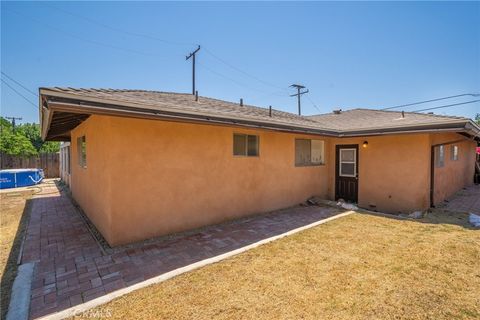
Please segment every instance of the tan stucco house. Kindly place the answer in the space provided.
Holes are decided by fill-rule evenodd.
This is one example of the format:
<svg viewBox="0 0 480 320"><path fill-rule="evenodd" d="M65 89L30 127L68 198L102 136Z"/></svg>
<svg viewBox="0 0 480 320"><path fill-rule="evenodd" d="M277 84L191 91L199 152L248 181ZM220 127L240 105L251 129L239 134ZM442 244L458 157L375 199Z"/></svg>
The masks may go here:
<svg viewBox="0 0 480 320"><path fill-rule="evenodd" d="M480 128L471 119L427 114L357 109L307 117L271 109L256 107L186 94L133 90L40 88L40 116L43 140L70 141L69 185L74 199L111 245L118 245L214 223L247 215L269 211L295 205L314 195L329 199L343 198L367 209L393 213L406 213L431 207L473 182L476 142L479 138Z"/></svg>

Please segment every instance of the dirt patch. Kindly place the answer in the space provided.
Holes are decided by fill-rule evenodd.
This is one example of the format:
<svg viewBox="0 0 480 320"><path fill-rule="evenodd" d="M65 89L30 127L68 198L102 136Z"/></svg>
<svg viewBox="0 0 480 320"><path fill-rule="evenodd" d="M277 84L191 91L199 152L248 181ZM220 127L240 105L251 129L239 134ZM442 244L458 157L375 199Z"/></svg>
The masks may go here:
<svg viewBox="0 0 480 320"><path fill-rule="evenodd" d="M0 207L1 211L0 228L0 266L1 288L1 319L5 318L10 299L11 289L12 285L17 273L17 263L23 237L28 218L29 206L29 201L34 191L32 190L22 190L3 193L0 194Z"/></svg>

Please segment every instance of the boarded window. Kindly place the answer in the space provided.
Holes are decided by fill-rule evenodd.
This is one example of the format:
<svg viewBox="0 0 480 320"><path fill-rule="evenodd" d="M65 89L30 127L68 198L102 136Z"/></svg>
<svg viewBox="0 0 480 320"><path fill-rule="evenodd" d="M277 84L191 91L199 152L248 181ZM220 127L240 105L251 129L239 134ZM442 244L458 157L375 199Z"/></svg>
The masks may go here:
<svg viewBox="0 0 480 320"><path fill-rule="evenodd" d="M257 135L237 134L233 134L233 154L236 156L250 156L250 157L259 155L259 138Z"/></svg>
<svg viewBox="0 0 480 320"><path fill-rule="evenodd" d="M445 162L445 149L444 145L440 145L440 146L435 147L435 166L438 167L443 167Z"/></svg>
<svg viewBox="0 0 480 320"><path fill-rule="evenodd" d="M308 166L319 165L324 164L324 141L320 140L300 139L295 139L295 166Z"/></svg>
<svg viewBox="0 0 480 320"><path fill-rule="evenodd" d="M78 163L80 167L86 168L87 164L86 159L86 140L85 136L82 136L77 138L77 147Z"/></svg>
<svg viewBox="0 0 480 320"><path fill-rule="evenodd" d="M459 159L459 149L457 145L452 145L451 148L451 160L456 161Z"/></svg>

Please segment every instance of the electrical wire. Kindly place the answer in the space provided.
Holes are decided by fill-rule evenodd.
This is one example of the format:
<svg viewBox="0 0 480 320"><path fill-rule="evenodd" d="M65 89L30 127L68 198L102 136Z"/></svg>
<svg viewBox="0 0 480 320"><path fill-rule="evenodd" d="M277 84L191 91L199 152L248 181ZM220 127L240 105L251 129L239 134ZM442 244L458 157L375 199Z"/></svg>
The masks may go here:
<svg viewBox="0 0 480 320"><path fill-rule="evenodd" d="M64 30L42 22L36 19L22 14L9 8L5 8L6 10L16 14L30 20L35 22L38 24L75 39L99 46L106 47L108 48L135 54L147 56L155 56L158 60L159 55L154 53L148 53L141 51L136 50L122 47L101 42L85 38L82 37ZM159 57L161 58L166 58L164 57Z"/></svg>
<svg viewBox="0 0 480 320"><path fill-rule="evenodd" d="M288 89L286 88L281 87L271 83L263 80L249 73L244 71L233 65L229 63L223 59L219 57L209 50L207 48L203 47L205 51L205 52L224 64L233 69L251 78L268 86L270 86L284 91L288 91Z"/></svg>
<svg viewBox="0 0 480 320"><path fill-rule="evenodd" d="M52 5L44 4L46 6L75 17L87 21L91 23L113 31L125 34L131 36L140 37L153 40L159 41L167 44L183 46L190 45L198 45L196 44L183 42L179 42L162 39L154 36L142 33L133 32L121 29L95 20L75 13L69 11ZM258 81L266 85L285 91L287 91L287 89L276 85L269 82L261 79L235 66L216 55L211 51L204 47L202 49L208 54L219 61L231 68L242 74Z"/></svg>
<svg viewBox="0 0 480 320"><path fill-rule="evenodd" d="M25 86L14 79L5 73L6 72L1 71L2 76L3 75L11 81L13 82L24 89L25 90L30 93L36 97L38 97L38 94L32 91Z"/></svg>
<svg viewBox="0 0 480 320"><path fill-rule="evenodd" d="M3 79L0 79L2 83L3 83L13 91L16 93L37 109L37 105L31 101L21 93L14 88Z"/></svg>
<svg viewBox="0 0 480 320"><path fill-rule="evenodd" d="M480 96L480 94L476 93L464 93L466 94L462 94L451 96L450 96L439 98L428 100L412 103L401 105L385 108L379 109L382 110L388 110L405 107L421 104L438 101L443 100L460 97L465 96L471 96L475 97Z"/></svg>
<svg viewBox="0 0 480 320"><path fill-rule="evenodd" d="M196 63L208 71L216 75L232 82L240 86L254 91L261 92L269 94L272 94L263 90L246 85L245 84L234 79L223 74L208 67L203 63L201 63L197 61Z"/></svg>
<svg viewBox="0 0 480 320"><path fill-rule="evenodd" d="M480 99L476 99L478 100L467 101L467 102L458 103L447 105L440 106L428 108L412 111L413 112L419 112L431 110L443 108L451 107L455 106L468 104L478 102L480 101Z"/></svg>
<svg viewBox="0 0 480 320"><path fill-rule="evenodd" d="M315 108L316 109L321 113L322 113L322 112L318 106L317 108L317 106L309 96L307 93L306 97Z"/></svg>
<svg viewBox="0 0 480 320"><path fill-rule="evenodd" d="M69 11L55 6L49 5L51 4L42 3L43 6L49 7L77 18L82 19L91 23L116 32L125 34L130 36L139 37L162 42L167 44L181 46L191 46L196 44L190 43L173 41L159 38L148 34L133 32L112 26L96 20Z"/></svg>

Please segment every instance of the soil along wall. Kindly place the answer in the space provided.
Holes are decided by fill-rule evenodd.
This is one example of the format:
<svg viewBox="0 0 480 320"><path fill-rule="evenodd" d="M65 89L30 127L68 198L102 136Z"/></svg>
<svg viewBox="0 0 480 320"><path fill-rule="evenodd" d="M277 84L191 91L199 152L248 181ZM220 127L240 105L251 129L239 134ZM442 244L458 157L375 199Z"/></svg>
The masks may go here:
<svg viewBox="0 0 480 320"><path fill-rule="evenodd" d="M113 245L121 244L211 224L247 215L269 211L295 205L314 195L327 197L327 166L295 167L295 138L308 138L308 136L262 130L252 130L240 128L100 116L91 118L75 131L72 141L84 130L87 142L87 169L80 169L76 163L72 163L73 174L74 196L94 222L109 228L106 238ZM233 156L233 133L243 133L259 136L259 157ZM89 134L89 127L96 127L99 132L93 131ZM98 180L107 181L105 186L101 183L90 183ZM329 140L316 137L311 138L324 140L327 148ZM103 217L110 212L111 218ZM79 174L83 178L75 179ZM74 144L72 154L76 150Z"/></svg>

